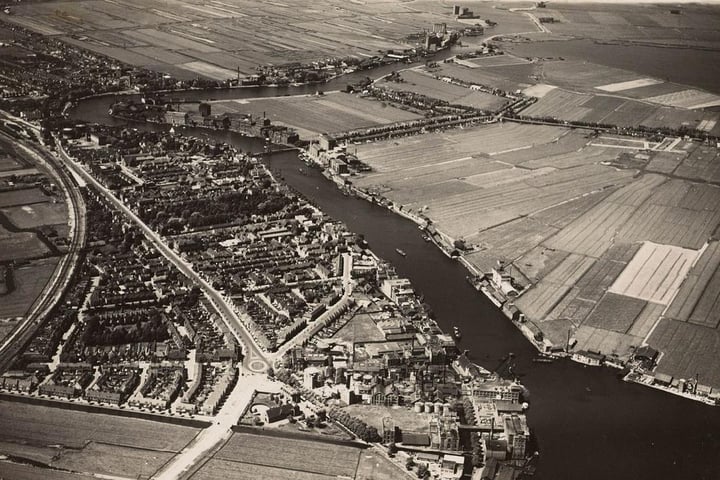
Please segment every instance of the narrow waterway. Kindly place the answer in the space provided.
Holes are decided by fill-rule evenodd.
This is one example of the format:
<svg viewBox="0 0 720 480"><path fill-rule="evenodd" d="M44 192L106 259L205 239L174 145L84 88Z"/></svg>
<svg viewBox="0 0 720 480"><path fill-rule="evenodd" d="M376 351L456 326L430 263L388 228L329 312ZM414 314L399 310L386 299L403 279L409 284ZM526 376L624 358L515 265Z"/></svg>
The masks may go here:
<svg viewBox="0 0 720 480"><path fill-rule="evenodd" d="M273 154L264 160L287 183L332 217L345 222L352 231L363 234L374 252L396 265L398 273L409 278L431 306L441 327L447 331L455 324L462 330L461 348L468 349L472 360L493 370L509 352L516 356L516 371L531 393L528 421L535 434L540 452L535 478L543 480L671 479L717 480L720 476L720 409L620 381L613 370L602 368L587 368L565 360L547 364L532 363L535 351L526 340L489 300L471 288L465 279L467 272L459 263L446 257L431 244L422 240L420 231L415 224L378 206L357 198L345 196L316 170L304 168L293 151ZM263 141L230 132L188 129L186 133L231 143L245 151L262 151ZM76 119L107 124L115 123L106 113L112 99L107 97L84 102L71 113ZM231 90L228 98L285 94L285 90L263 89ZM218 98L218 92L193 92L193 98ZM165 130L170 127L158 125L138 125L138 128ZM396 247L405 250L408 257L401 257L395 251ZM343 81L328 85L327 89L338 89ZM303 93L303 87L288 90L292 94Z"/></svg>

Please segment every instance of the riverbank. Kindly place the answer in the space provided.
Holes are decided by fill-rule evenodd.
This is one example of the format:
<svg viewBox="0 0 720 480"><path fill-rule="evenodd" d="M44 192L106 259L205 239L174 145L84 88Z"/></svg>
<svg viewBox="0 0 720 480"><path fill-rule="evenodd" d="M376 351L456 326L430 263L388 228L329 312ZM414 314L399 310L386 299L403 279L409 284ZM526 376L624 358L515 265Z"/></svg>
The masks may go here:
<svg viewBox="0 0 720 480"><path fill-rule="evenodd" d="M371 194L345 181L343 177L332 174L329 169L323 167L323 176L333 182L341 190L366 201L384 208L393 213L411 221L420 227L436 247L447 257L460 263L470 274L467 278L475 291L482 293L523 336L540 355L549 358L566 358L586 366L603 366L618 370L629 369L629 374L625 376L625 380L688 399L714 406L720 404L716 395L705 394L701 395L687 391L682 384L661 386L653 375L646 374L642 367L633 362L624 362L591 351L571 350L566 346L555 345L546 339L541 329L531 320L526 319L525 315L519 310L510 297L504 294L499 286L494 283L492 273L480 271L460 254L454 246L451 238L436 229L428 218L407 211L388 199ZM634 380L635 377L643 380ZM569 339L568 345L572 346Z"/></svg>

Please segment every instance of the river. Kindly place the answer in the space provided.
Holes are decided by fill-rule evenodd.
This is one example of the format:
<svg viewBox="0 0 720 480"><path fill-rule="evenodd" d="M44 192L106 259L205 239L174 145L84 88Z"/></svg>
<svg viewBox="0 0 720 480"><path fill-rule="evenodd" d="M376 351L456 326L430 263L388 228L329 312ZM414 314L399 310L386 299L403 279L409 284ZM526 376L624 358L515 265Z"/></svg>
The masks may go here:
<svg viewBox="0 0 720 480"><path fill-rule="evenodd" d="M564 359L550 364L532 363L535 351L521 334L490 301L470 287L465 278L467 272L458 262L449 259L433 246L422 239L420 231L415 224L378 206L354 197L346 197L316 170L302 168L294 152L277 152L265 158L266 163L287 183L332 217L345 222L352 231L363 234L375 253L396 265L398 273L408 278L431 306L441 327L447 332L455 324L462 330L461 349L468 349L472 360L493 370L509 352L515 353L517 373L531 394L528 421L535 435L540 453L535 478L542 480L639 480L674 479L717 480L720 476L720 409L619 380L612 369L584 367ZM182 98L236 98L307 93L319 87L297 87L286 89L258 88L183 94ZM84 101L71 113L75 119L108 124L117 123L106 114L112 97ZM188 133L231 143L246 151L262 151L263 141L230 132L187 129ZM340 89L347 79L323 86L323 90ZM138 128L168 129L161 125L138 125ZM405 249L408 257L400 257L395 248Z"/></svg>

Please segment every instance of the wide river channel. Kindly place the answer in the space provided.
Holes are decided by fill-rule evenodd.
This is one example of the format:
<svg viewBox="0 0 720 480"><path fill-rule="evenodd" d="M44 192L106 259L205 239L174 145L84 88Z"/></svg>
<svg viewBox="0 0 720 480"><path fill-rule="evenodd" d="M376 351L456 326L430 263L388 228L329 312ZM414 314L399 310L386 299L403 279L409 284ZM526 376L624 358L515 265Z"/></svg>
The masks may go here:
<svg viewBox="0 0 720 480"><path fill-rule="evenodd" d="M567 360L547 364L531 362L536 353L529 343L490 301L470 287L465 279L467 272L458 262L449 259L433 246L422 240L421 233L415 224L378 206L357 198L345 196L316 170L302 168L295 152L279 152L267 156L265 162L288 184L332 217L344 222L352 231L363 234L375 253L396 265L398 273L409 278L433 309L441 327L447 332L456 324L462 331L461 349L468 349L473 361L493 370L510 351L516 358L515 371L530 392L529 424L535 435L539 452L535 478L545 480L647 480L677 479L720 480L720 409L619 380L616 370L584 367ZM256 88L186 92L171 96L185 99L226 99L291 95L343 89L348 82L361 78L366 74L355 74L350 78L338 79L320 87ZM114 97L102 97L83 101L71 114L78 120L107 124L125 124L109 117L107 111ZM231 143L245 151L262 152L264 141L228 132L185 128L184 133ZM130 125L135 128L168 130L164 125ZM373 77L387 73L395 67L384 67L373 72ZM408 257L400 257L395 248L405 249Z"/></svg>

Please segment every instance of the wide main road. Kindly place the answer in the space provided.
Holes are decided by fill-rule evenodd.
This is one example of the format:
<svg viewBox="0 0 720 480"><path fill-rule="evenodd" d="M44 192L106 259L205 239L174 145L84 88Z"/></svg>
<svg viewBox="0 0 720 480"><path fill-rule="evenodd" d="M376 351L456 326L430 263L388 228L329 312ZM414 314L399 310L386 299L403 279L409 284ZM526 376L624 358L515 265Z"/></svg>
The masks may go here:
<svg viewBox="0 0 720 480"><path fill-rule="evenodd" d="M260 348L245 327L231 306L227 304L222 295L195 271L189 263L184 260L168 246L158 234L149 227L107 188L99 182L77 162L65 152L57 136L55 139L60 158L64 161L66 166L73 171L96 189L113 205L141 229L146 238L151 241L161 254L167 258L174 266L199 286L205 295L219 312L222 319L239 341L243 350L243 367L255 373L263 373L269 365L265 356Z"/></svg>

